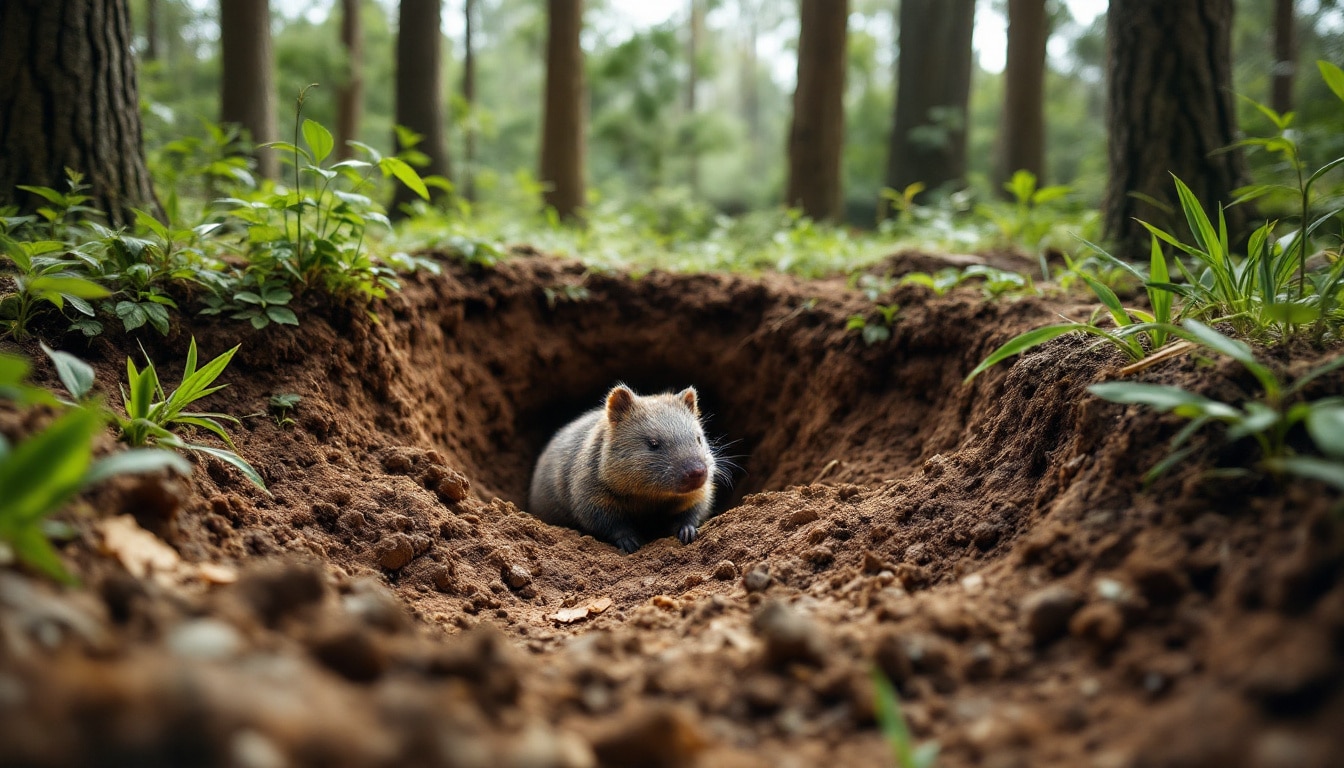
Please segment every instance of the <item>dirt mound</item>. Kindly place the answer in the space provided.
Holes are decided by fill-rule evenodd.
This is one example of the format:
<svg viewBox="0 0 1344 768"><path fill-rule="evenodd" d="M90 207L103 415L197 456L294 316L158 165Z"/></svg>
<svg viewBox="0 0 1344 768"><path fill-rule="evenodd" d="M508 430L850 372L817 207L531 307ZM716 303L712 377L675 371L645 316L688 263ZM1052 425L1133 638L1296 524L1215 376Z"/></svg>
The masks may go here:
<svg viewBox="0 0 1344 768"><path fill-rule="evenodd" d="M1144 491L1139 480L1176 428L1170 421L1088 397L1085 385L1113 375L1121 360L1083 340L1063 340L963 387L962 376L1006 337L1076 308L1036 299L987 303L972 289L937 298L909 285L890 295L902 308L888 341L868 346L844 322L873 305L841 282L650 274L635 280L545 258L516 258L493 270L418 277L368 317L359 309L316 309L300 328L248 333L211 410L254 414L276 393L301 394L291 427L263 413L234 434L275 495L266 497L223 465L207 459L190 481L121 482L90 499L103 519L79 518L80 537L65 550L87 587L63 592L8 574L0 584L0 763L140 765L877 765L889 758L874 724L869 672L875 665L899 686L915 735L942 743L942 765L1330 765L1344 750L1341 652L1344 648L1344 541L1325 492L1310 485L1279 492L1268 482L1200 482L1198 470L1246 458L1209 442L1197 462ZM530 468L551 432L599 400L616 380L648 392L696 385L713 435L741 468L697 543L657 540L627 558L600 541L541 524L523 511ZM186 564L174 573L134 577L106 554L106 516L122 513L166 539ZM1232 396L1251 384L1234 369L1183 360L1149 372L1148 377ZM115 381L133 342L111 336L87 352L104 383ZM188 336L145 343L163 372L181 367ZM237 325L194 328L205 353L237 343ZM1334 375L1311 394L1344 393L1344 376Z"/></svg>

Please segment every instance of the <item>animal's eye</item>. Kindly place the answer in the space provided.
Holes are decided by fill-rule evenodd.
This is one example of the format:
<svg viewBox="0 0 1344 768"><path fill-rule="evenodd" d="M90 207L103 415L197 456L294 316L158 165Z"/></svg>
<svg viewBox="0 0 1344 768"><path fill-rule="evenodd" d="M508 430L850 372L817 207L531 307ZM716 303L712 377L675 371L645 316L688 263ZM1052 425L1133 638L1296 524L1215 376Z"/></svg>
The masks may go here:
<svg viewBox="0 0 1344 768"><path fill-rule="evenodd" d="M661 445L660 441L655 438L646 438L646 442L649 449L655 451L660 449Z"/></svg>

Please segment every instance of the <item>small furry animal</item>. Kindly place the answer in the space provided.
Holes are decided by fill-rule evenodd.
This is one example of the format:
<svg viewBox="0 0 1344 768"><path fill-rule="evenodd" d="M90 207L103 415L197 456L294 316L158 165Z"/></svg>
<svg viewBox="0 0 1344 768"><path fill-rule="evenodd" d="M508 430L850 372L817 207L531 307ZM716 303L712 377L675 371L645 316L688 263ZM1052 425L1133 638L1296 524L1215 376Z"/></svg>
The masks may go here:
<svg viewBox="0 0 1344 768"><path fill-rule="evenodd" d="M690 387L676 394L639 396L622 383L609 391L604 406L585 413L554 435L538 460L530 486L529 511L547 523L574 528L611 543L628 555L645 542L674 532L683 544L694 542L700 525L712 514L716 461L701 425L696 390Z"/></svg>

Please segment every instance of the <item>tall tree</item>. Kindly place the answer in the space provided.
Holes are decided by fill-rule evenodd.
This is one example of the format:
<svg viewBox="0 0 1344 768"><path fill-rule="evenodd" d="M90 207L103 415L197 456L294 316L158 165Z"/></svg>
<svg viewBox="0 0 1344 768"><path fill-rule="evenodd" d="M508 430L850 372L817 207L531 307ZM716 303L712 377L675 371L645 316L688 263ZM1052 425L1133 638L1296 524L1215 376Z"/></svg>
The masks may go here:
<svg viewBox="0 0 1344 768"><path fill-rule="evenodd" d="M699 83L699 62L702 52L705 29L705 0L689 0L689 22L687 52L686 108L689 118L694 119L698 109L697 98ZM693 192L698 194L700 186L700 165L698 148L693 141L689 149L689 184Z"/></svg>
<svg viewBox="0 0 1344 768"><path fill-rule="evenodd" d="M273 77L274 61L272 45L269 0L220 0L219 8L221 57L222 61L220 123L239 125L256 145L274 141L276 137L276 101ZM260 175L269 178L278 178L279 167L277 154L269 150L258 150L255 154Z"/></svg>
<svg viewBox="0 0 1344 768"><path fill-rule="evenodd" d="M358 139L364 91L363 62L363 27L361 19L362 0L341 0L341 41L346 53L346 69L344 77L337 90L336 150L338 158L346 159L352 156L352 149L346 141Z"/></svg>
<svg viewBox="0 0 1344 768"><path fill-rule="evenodd" d="M1232 0L1111 0L1107 19L1108 59L1107 72L1109 177L1103 203L1103 233L1126 258L1142 258L1148 253L1149 235L1135 219L1141 219L1170 230L1176 228L1179 207L1171 175L1181 178L1206 206L1230 202L1232 191L1246 182L1245 164L1241 151L1225 151L1236 138L1237 128L1231 86L1231 56ZM1248 217L1248 207L1241 205L1227 209L1228 230L1236 237L1243 233Z"/></svg>
<svg viewBox="0 0 1344 768"><path fill-rule="evenodd" d="M1043 182L1045 174L1044 83L1049 24L1045 0L1008 0L1007 56L1004 77L1004 107L995 176L996 187L1018 170L1027 170Z"/></svg>
<svg viewBox="0 0 1344 768"><path fill-rule="evenodd" d="M401 0L396 55L395 123L422 136L415 148L426 156L428 163L419 169L422 175L450 176L450 165L445 136L442 72L441 0ZM403 185L398 185L394 198L394 211L416 198L414 192ZM398 149L406 149L398 134L397 141Z"/></svg>
<svg viewBox="0 0 1344 768"><path fill-rule="evenodd" d="M582 26L582 0L549 0L545 99L540 166L541 181L548 185L544 201L566 219L574 217L585 202L585 183L584 179L585 149L584 131L585 115L584 65L580 37Z"/></svg>
<svg viewBox="0 0 1344 768"><path fill-rule="evenodd" d="M146 0L145 7L145 24L146 44L144 54L145 61L156 61L160 58L159 39L159 20L160 12L158 0Z"/></svg>
<svg viewBox="0 0 1344 768"><path fill-rule="evenodd" d="M886 185L899 191L920 181L930 190L964 182L966 170L966 131L972 62L972 33L974 26L975 0L903 0L900 5L898 42L899 54L894 120L890 139Z"/></svg>
<svg viewBox="0 0 1344 768"><path fill-rule="evenodd" d="M18 184L65 189L66 167L84 173L92 205L106 213L111 224L120 225L134 220L128 209L138 207L157 212L158 205L144 159L136 71L131 51L132 34L127 0L5 0L0 3L0 206L17 203L22 210L34 210L43 200L15 189Z"/></svg>
<svg viewBox="0 0 1344 768"><path fill-rule="evenodd" d="M462 78L462 96L468 112L464 127L464 160L462 172L462 182L463 196L469 201L474 201L476 196L474 183L476 154L476 91L477 73L474 36L476 9L476 0L464 0L464 64Z"/></svg>
<svg viewBox="0 0 1344 768"><path fill-rule="evenodd" d="M843 99L845 87L848 0L803 0L801 8L797 82L793 105L793 117L788 146L789 171L786 195L786 204L800 207L806 215L818 220L839 220L843 213L841 158L843 149L844 115Z"/></svg>
<svg viewBox="0 0 1344 768"><path fill-rule="evenodd" d="M1281 114L1293 110L1294 98L1294 88L1298 63L1297 27L1294 0L1275 0L1274 41L1274 62L1271 101L1272 108Z"/></svg>

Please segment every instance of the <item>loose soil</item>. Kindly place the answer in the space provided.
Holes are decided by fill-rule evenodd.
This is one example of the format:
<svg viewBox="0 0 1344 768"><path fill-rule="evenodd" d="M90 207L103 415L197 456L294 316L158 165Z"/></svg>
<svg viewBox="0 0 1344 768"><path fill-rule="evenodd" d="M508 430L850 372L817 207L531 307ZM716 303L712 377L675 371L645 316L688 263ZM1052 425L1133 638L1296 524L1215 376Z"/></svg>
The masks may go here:
<svg viewBox="0 0 1344 768"><path fill-rule="evenodd" d="M1250 463L1251 448L1202 437L1194 458L1146 490L1140 476L1163 455L1179 420L1094 399L1084 387L1113 377L1126 360L1083 339L1062 339L962 386L962 377L997 344L1062 312L1085 317L1090 308L1059 299L985 300L971 287L938 298L916 286L893 290L901 311L888 342L867 346L844 323L873 304L841 282L765 277L588 274L577 264L537 255L515 257L488 271L453 265L443 276L420 275L375 308L311 306L300 329L197 322L168 338L139 338L170 382L193 332L206 355L243 344L208 410L254 414L277 392L303 396L288 425L268 413L246 418L233 437L274 494L266 496L221 462L197 457L193 478L120 479L91 494L69 518L78 534L61 551L83 586L65 588L13 571L0 571L0 764L8 766L892 766L875 721L870 672L877 668L897 685L915 739L939 741L942 766L1327 766L1344 764L1344 536L1321 486L1207 477L1208 470ZM588 536L542 524L525 513L528 473L547 437L622 380L643 392L697 386L712 434L740 469L695 544L656 540L629 557ZM1236 365L1182 358L1148 369L1140 377L1236 400L1254 389ZM102 387L118 380L138 340L112 334L66 345L96 365ZM0 411L0 431L14 438L41 425L46 413ZM1301 349L1278 365L1299 373L1324 353ZM1308 395L1344 394L1344 373L1316 382ZM927 268L932 257L906 256L885 265Z"/></svg>

